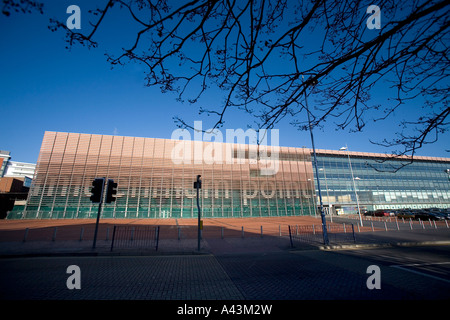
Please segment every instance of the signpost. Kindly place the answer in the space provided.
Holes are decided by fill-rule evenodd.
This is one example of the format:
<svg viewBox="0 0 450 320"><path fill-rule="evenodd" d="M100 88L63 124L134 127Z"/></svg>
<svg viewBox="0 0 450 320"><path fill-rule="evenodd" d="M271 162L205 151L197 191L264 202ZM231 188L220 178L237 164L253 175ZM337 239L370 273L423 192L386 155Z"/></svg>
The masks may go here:
<svg viewBox="0 0 450 320"><path fill-rule="evenodd" d="M201 232L202 228L203 230L203 225L201 219L201 210L199 200L199 191L201 188L201 178L200 180L201 175L197 175L197 180L198 181L194 182L194 187L197 191L197 199L198 217L198 251L200 251Z"/></svg>

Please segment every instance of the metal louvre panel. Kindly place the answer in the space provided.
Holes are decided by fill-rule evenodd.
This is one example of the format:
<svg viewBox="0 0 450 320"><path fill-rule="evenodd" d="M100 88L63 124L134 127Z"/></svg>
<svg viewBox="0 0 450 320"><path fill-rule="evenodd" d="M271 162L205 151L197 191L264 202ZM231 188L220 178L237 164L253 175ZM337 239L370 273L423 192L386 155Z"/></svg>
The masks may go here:
<svg viewBox="0 0 450 320"><path fill-rule="evenodd" d="M197 216L193 182L197 174L202 174L201 203L204 217L277 216L311 214L314 204L311 161L308 150L280 147L279 171L272 175L262 175L267 162L258 160L256 146L251 146L225 143L142 138L55 132L45 132L35 178L25 211L24 218L93 218L96 214L96 206L89 201L91 183L94 178L105 177L118 183L117 201L103 206L103 216L109 218L192 218ZM271 146L261 149L264 154L275 154Z"/></svg>

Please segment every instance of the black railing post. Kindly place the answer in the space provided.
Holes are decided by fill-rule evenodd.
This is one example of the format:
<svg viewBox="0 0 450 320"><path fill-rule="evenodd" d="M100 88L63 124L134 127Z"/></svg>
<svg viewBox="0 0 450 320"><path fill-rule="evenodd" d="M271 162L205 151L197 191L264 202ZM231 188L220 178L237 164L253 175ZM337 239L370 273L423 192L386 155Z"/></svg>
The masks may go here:
<svg viewBox="0 0 450 320"><path fill-rule="evenodd" d="M159 236L160 226L157 226L156 229L156 251L158 251L159 240Z"/></svg>
<svg viewBox="0 0 450 320"><path fill-rule="evenodd" d="M354 229L354 225L352 222L352 230L353 240L355 244L356 242L356 241Z"/></svg>
<svg viewBox="0 0 450 320"><path fill-rule="evenodd" d="M293 242L292 238L290 225L288 225L289 233L290 242L291 248L295 247L293 246Z"/></svg>
<svg viewBox="0 0 450 320"><path fill-rule="evenodd" d="M114 244L116 230L116 226L114 226L113 232L111 246L111 250L110 250L112 253Z"/></svg>

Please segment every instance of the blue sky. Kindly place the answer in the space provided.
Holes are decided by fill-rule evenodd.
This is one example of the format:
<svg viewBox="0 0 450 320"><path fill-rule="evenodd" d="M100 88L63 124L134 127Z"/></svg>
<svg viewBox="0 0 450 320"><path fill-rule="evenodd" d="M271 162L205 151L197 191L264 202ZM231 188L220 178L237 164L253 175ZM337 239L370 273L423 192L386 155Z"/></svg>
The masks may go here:
<svg viewBox="0 0 450 320"><path fill-rule="evenodd" d="M0 149L11 151L12 160L36 163L44 131L73 132L145 137L170 138L173 131L177 128L172 117L178 114L193 125L194 120L204 120L204 130L213 122L207 117L198 115L198 110L189 105L177 102L173 93L161 93L158 87L149 88L144 86L144 70L138 65L129 65L112 69L104 55L109 44L113 43L117 37L125 37L130 29L115 25L116 21L109 21L102 33L98 48L92 50L77 45L70 50L66 50L63 32L51 32L48 28L50 18L57 18L63 21L67 18L66 8L72 4L78 4L82 11L81 25L89 23L83 12L85 1L46 1L44 14L12 14L9 18L0 14ZM393 122L369 123L361 133L336 132L331 126L314 131L316 148L329 149L338 149L346 144L353 151L378 152L386 153L391 150L371 144L369 140L396 129ZM280 137L280 145L296 147L311 146L309 133L297 131L285 121L281 121L278 126ZM437 143L426 146L418 151L418 155L449 157L448 133ZM245 128L254 120L240 112L229 112L223 130ZM221 93L209 91L202 102L216 103Z"/></svg>

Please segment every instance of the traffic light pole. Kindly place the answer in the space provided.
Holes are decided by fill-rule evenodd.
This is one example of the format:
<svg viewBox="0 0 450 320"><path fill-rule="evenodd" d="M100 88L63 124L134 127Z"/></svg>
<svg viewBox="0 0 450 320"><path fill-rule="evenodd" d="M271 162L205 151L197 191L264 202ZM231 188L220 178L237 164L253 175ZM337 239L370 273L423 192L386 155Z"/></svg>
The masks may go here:
<svg viewBox="0 0 450 320"><path fill-rule="evenodd" d="M100 198L100 200L98 208L98 212L96 222L95 230L94 234L93 247L91 248L95 249L96 248L96 244L98 229L99 222L103 200L103 196L105 187L105 183L106 179L105 178L101 178L103 179L102 190Z"/></svg>

